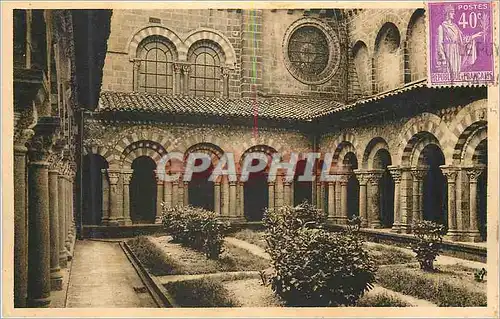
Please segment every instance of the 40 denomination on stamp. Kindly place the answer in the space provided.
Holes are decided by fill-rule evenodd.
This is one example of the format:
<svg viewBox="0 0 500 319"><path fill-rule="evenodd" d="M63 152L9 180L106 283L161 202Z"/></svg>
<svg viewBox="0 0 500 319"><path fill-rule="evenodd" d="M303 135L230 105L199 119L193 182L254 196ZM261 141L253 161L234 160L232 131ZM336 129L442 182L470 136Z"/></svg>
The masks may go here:
<svg viewBox="0 0 500 319"><path fill-rule="evenodd" d="M471 85L486 85L495 83L493 23L493 8L491 2L480 2L428 2L428 16L429 22L428 33L428 82L430 86L450 85L454 86Z"/></svg>

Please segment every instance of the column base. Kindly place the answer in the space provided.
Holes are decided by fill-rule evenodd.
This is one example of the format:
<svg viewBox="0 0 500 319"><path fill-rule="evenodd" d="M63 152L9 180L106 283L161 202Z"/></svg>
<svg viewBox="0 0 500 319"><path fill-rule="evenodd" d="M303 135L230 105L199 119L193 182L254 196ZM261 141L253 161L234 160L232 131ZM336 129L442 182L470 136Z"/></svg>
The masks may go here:
<svg viewBox="0 0 500 319"><path fill-rule="evenodd" d="M402 232L401 225L399 224L394 223L391 229L392 234L393 233L400 233Z"/></svg>
<svg viewBox="0 0 500 319"><path fill-rule="evenodd" d="M50 297L46 297L44 298L28 299L27 302L27 306L30 308L48 308L51 302Z"/></svg>
<svg viewBox="0 0 500 319"><path fill-rule="evenodd" d="M128 225L132 225L133 224L131 219L129 218L125 219L123 219L122 222L122 224L128 226Z"/></svg>
<svg viewBox="0 0 500 319"><path fill-rule="evenodd" d="M67 268L67 260L68 262L67 254L66 250L61 250L59 256L59 262L60 268Z"/></svg>
<svg viewBox="0 0 500 319"><path fill-rule="evenodd" d="M155 220L155 224L162 224L162 220L161 215L160 217L156 217Z"/></svg>
<svg viewBox="0 0 500 319"><path fill-rule="evenodd" d="M370 228L375 229L379 229L383 228L380 222L381 221L374 221L370 223Z"/></svg>
<svg viewBox="0 0 500 319"><path fill-rule="evenodd" d="M452 241L459 241L462 236L461 232L460 232L457 230L448 230L447 234L443 237L444 239Z"/></svg>
<svg viewBox="0 0 500 319"><path fill-rule="evenodd" d="M348 219L345 217L337 217L337 219L336 224L339 225L347 225L348 223Z"/></svg>
<svg viewBox="0 0 500 319"><path fill-rule="evenodd" d="M483 240L479 231L469 231L466 237L468 241L473 242L482 242Z"/></svg>
<svg viewBox="0 0 500 319"><path fill-rule="evenodd" d="M114 218L115 219L108 219L105 225L108 226L120 226L120 222L119 220Z"/></svg>
<svg viewBox="0 0 500 319"><path fill-rule="evenodd" d="M59 291L63 289L62 285L63 279L62 274L60 268L55 268L57 269L51 269L50 278L51 291L57 290Z"/></svg>

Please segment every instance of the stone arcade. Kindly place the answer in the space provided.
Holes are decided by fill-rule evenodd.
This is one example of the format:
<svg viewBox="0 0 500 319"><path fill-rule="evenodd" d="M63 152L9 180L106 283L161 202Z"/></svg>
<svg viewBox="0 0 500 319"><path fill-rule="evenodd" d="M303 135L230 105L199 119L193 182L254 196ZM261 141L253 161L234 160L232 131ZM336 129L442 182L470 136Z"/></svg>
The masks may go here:
<svg viewBox="0 0 500 319"><path fill-rule="evenodd" d="M487 101L486 88L427 88L426 81L425 11L421 9L361 10L233 10L113 10L100 90L97 79L77 98L87 98L87 102L77 102L75 94L78 90L68 82L75 73L70 54L55 55L57 74L40 75L39 96L16 102L15 174L16 178L16 267L16 305L23 306L26 295L26 281L35 295L27 297L38 305L46 304L50 288L48 277L57 288L57 268L63 266L72 237L72 219L76 215L77 226L101 229L159 224L162 201L168 206L189 204L207 208L234 222L260 221L265 207L297 204L306 199L328 212L331 223L341 225L352 215L362 215L364 228L382 228L397 233L411 233L411 223L420 220L432 220L446 225L448 239L456 241L486 241ZM304 182L279 178L274 182L267 182L268 167L259 173L252 173L248 182L231 181L225 177L210 183L207 179L224 152L234 153L238 175L246 154L259 151L267 155L316 152L334 154L330 173L339 175L336 182ZM195 173L191 182L156 180L157 164L162 156L174 151L183 153L202 152L210 155L212 163L207 172ZM72 204L76 174L81 177L82 206ZM77 170L79 155L73 144L80 131L82 135L81 173ZM81 131L75 126L77 103L83 104ZM172 162L164 169L172 174L184 169L179 163ZM24 23L36 21L34 12L24 11ZM296 176L300 176L305 168L305 158L298 162ZM50 71L51 54L41 55ZM29 243L27 239L25 216L29 216ZM35 269L27 279L25 265ZM320 174L322 159L316 164L316 173ZM36 33L24 30L24 36Z"/></svg>

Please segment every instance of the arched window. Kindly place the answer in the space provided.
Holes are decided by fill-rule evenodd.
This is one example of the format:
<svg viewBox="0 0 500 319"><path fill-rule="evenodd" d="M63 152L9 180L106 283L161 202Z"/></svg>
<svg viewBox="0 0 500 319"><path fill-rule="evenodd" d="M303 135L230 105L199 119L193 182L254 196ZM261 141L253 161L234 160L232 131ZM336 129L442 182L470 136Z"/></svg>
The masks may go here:
<svg viewBox="0 0 500 319"><path fill-rule="evenodd" d="M152 36L145 39L138 47L136 63L138 63L138 68L135 69L136 87L137 91L162 94L173 94L173 72L172 68L173 56L172 51L173 53L172 45L165 38L158 36Z"/></svg>
<svg viewBox="0 0 500 319"><path fill-rule="evenodd" d="M190 90L192 95L196 96L217 97L221 96L222 88L221 75L221 67L223 64L224 56L220 47L214 43L206 41L201 41L194 44L190 49L188 56L191 63L191 69L189 74L190 82Z"/></svg>

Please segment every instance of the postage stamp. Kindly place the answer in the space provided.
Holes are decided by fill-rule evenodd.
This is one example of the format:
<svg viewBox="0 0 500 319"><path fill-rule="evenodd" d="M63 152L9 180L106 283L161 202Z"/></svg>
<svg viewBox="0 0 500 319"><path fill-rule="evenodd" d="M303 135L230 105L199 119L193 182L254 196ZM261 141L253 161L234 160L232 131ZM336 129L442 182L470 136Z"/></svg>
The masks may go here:
<svg viewBox="0 0 500 319"><path fill-rule="evenodd" d="M495 82L493 35L493 10L491 2L482 2L470 1L468 2L434 2L428 3L428 17L429 21L428 36L428 84L434 86L449 85L453 86L474 85L487 85Z"/></svg>

